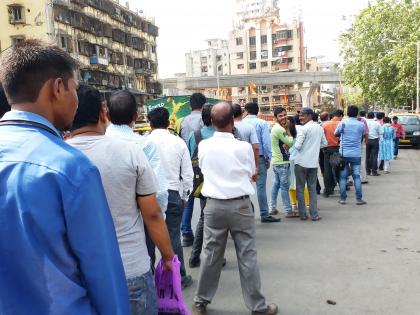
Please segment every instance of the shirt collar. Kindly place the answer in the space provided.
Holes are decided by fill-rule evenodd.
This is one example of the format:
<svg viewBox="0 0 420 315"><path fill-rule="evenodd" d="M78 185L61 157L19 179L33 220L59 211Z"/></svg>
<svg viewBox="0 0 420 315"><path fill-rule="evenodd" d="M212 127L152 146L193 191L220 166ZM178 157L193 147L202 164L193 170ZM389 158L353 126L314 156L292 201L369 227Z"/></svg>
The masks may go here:
<svg viewBox="0 0 420 315"><path fill-rule="evenodd" d="M13 120L30 121L38 123L46 126L53 130L53 131L57 133L57 136L61 137L62 133L56 128L45 118L44 117L34 113L30 112L15 110L11 110L5 114L1 120Z"/></svg>
<svg viewBox="0 0 420 315"><path fill-rule="evenodd" d="M257 118L257 115L249 114L245 117L248 118Z"/></svg>
<svg viewBox="0 0 420 315"><path fill-rule="evenodd" d="M170 134L170 132L166 129L156 129L152 130L151 134Z"/></svg>
<svg viewBox="0 0 420 315"><path fill-rule="evenodd" d="M215 131L214 135L212 136L214 137L225 138L229 138L234 139L234 135L231 133L225 132L221 132Z"/></svg>
<svg viewBox="0 0 420 315"><path fill-rule="evenodd" d="M133 131L131 127L127 125L118 125L110 124L107 129L109 129L111 131L115 131L120 132L126 134L126 133L131 134L133 133Z"/></svg>

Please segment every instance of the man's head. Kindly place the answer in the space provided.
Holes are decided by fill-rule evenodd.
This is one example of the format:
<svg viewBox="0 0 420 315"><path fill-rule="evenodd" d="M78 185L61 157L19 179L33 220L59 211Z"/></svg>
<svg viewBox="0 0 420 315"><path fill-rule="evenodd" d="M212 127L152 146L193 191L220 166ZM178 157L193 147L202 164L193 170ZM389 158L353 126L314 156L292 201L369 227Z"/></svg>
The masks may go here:
<svg viewBox="0 0 420 315"><path fill-rule="evenodd" d="M101 124L101 131L105 132L105 128L107 120L106 116L107 114L106 108L102 101L101 96L99 91L93 87L85 84L81 84L78 89L77 92L79 103L76 114L71 127L71 132L81 128L86 127L91 127L98 126L98 124Z"/></svg>
<svg viewBox="0 0 420 315"><path fill-rule="evenodd" d="M333 112L332 116L335 117L342 119L344 117L344 113L341 109L337 109Z"/></svg>
<svg viewBox="0 0 420 315"><path fill-rule="evenodd" d="M77 63L67 52L54 45L48 44L38 40L28 40L17 44L3 52L0 61L0 79L10 104L13 108L37 113L45 117L57 128L63 130L69 126L72 121L77 108L77 89L78 83L76 77Z"/></svg>
<svg viewBox="0 0 420 315"><path fill-rule="evenodd" d="M208 127L212 126L211 117L211 111L213 106L208 104L207 104L203 106L202 111L202 118L204 125Z"/></svg>
<svg viewBox="0 0 420 315"><path fill-rule="evenodd" d="M190 106L192 111L194 111L201 110L206 102L206 97L201 93L195 93L190 96Z"/></svg>
<svg viewBox="0 0 420 315"><path fill-rule="evenodd" d="M398 121L398 116L393 116L392 121L395 123L399 122Z"/></svg>
<svg viewBox="0 0 420 315"><path fill-rule="evenodd" d="M359 112L359 108L356 106L352 105L347 108L347 115L352 118L357 118Z"/></svg>
<svg viewBox="0 0 420 315"><path fill-rule="evenodd" d="M304 107L300 110L299 115L299 119L301 124L305 124L310 121L313 120L314 111L310 108L308 107Z"/></svg>
<svg viewBox="0 0 420 315"><path fill-rule="evenodd" d="M228 103L224 102L219 102L219 103L213 106L211 112L211 118L212 124L216 129L216 130L224 132L232 132L233 127L234 125L233 110L232 106Z"/></svg>
<svg viewBox="0 0 420 315"><path fill-rule="evenodd" d="M314 113L312 117L312 119L314 122L318 122L319 118L319 114L318 113Z"/></svg>
<svg viewBox="0 0 420 315"><path fill-rule="evenodd" d="M381 112L379 112L376 114L376 118L379 120L381 120L385 117L385 113Z"/></svg>
<svg viewBox="0 0 420 315"><path fill-rule="evenodd" d="M274 113L273 111L275 121L281 125L283 126L287 125L287 113L286 109L280 106L278 106L274 108Z"/></svg>
<svg viewBox="0 0 420 315"><path fill-rule="evenodd" d="M259 111L259 107L257 103L250 102L245 105L245 110L248 114L253 115L258 115Z"/></svg>
<svg viewBox="0 0 420 315"><path fill-rule="evenodd" d="M325 111L320 114L320 118L321 122L325 122L329 120L329 113Z"/></svg>
<svg viewBox="0 0 420 315"><path fill-rule="evenodd" d="M367 113L365 112L367 111L362 110L359 112L359 116L362 117L364 117L365 118Z"/></svg>
<svg viewBox="0 0 420 315"><path fill-rule="evenodd" d="M5 113L9 111L10 111L11 108L9 104L6 96L2 87L1 82L0 85L0 118L2 118Z"/></svg>
<svg viewBox="0 0 420 315"><path fill-rule="evenodd" d="M241 118L243 114L242 107L238 104L234 104L232 105L233 109L234 117L235 119L240 118Z"/></svg>
<svg viewBox="0 0 420 315"><path fill-rule="evenodd" d="M163 107L159 107L154 109L148 113L147 117L150 123L151 128L154 129L167 129L169 125L169 113L167 109Z"/></svg>
<svg viewBox="0 0 420 315"><path fill-rule="evenodd" d="M391 119L388 117L384 117L383 120L384 123L387 124L391 123Z"/></svg>
<svg viewBox="0 0 420 315"><path fill-rule="evenodd" d="M112 93L110 97L108 102L109 116L111 122L116 125L129 125L137 119L137 105L136 100L133 94L127 91L120 90Z"/></svg>
<svg viewBox="0 0 420 315"><path fill-rule="evenodd" d="M374 119L375 118L375 114L373 112L369 112L367 115L367 118L370 119Z"/></svg>

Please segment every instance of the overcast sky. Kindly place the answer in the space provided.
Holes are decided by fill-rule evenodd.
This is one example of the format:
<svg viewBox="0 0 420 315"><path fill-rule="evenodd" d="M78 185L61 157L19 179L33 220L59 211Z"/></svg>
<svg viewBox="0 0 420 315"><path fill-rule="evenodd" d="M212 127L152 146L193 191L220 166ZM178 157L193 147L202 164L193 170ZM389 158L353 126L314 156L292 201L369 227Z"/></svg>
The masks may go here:
<svg viewBox="0 0 420 315"><path fill-rule="evenodd" d="M158 46L159 74L160 78L172 77L174 73L185 72L185 53L191 50L202 49L206 48L205 40L211 38L218 38L228 39L228 34L232 27L232 21L234 9L234 0L130 0L130 9L141 9L147 16L154 17L159 28ZM339 51L337 39L340 32L348 26L348 21L343 21L342 16L353 16L367 6L368 0L349 0L345 1L333 0L279 0L281 21L291 21L301 9L305 28L305 41L308 48L308 56L325 56L324 61L339 61ZM120 0L121 4L127 0Z"/></svg>

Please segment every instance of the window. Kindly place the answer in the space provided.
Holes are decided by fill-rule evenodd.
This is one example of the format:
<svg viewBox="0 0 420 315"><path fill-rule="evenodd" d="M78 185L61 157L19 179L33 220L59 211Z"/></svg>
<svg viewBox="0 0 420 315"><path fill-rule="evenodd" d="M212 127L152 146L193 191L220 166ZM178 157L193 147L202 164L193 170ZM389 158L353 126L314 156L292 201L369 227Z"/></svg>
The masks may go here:
<svg viewBox="0 0 420 315"><path fill-rule="evenodd" d="M256 44L256 38L255 36L251 36L250 38L249 36L249 45L251 46L255 46Z"/></svg>
<svg viewBox="0 0 420 315"><path fill-rule="evenodd" d="M250 51L250 60L255 60L257 56L256 53L256 51Z"/></svg>
<svg viewBox="0 0 420 315"><path fill-rule="evenodd" d="M251 70L256 69L256 63L251 63L250 62L249 67Z"/></svg>
<svg viewBox="0 0 420 315"><path fill-rule="evenodd" d="M244 69L244 64L238 64L237 67L237 69Z"/></svg>
<svg viewBox="0 0 420 315"><path fill-rule="evenodd" d="M261 53L261 59L268 59L268 50L262 50Z"/></svg>
<svg viewBox="0 0 420 315"><path fill-rule="evenodd" d="M201 72L205 72L204 73L208 72L208 70L207 66L201 66Z"/></svg>
<svg viewBox="0 0 420 315"><path fill-rule="evenodd" d="M9 16L9 21L11 24L20 23L24 23L24 9L22 6L18 5L12 5L11 7L10 5L8 10Z"/></svg>
<svg viewBox="0 0 420 315"><path fill-rule="evenodd" d="M261 35L261 44L267 44L267 35Z"/></svg>
<svg viewBox="0 0 420 315"><path fill-rule="evenodd" d="M218 55L216 58L216 61L219 61L217 62L221 61L222 58L223 57Z"/></svg>
<svg viewBox="0 0 420 315"><path fill-rule="evenodd" d="M237 59L243 59L244 55L244 53L242 52L240 52L236 54Z"/></svg>
<svg viewBox="0 0 420 315"><path fill-rule="evenodd" d="M64 50L71 53L72 51L73 53L73 43L71 37L63 35L61 35L60 38L60 47Z"/></svg>
<svg viewBox="0 0 420 315"><path fill-rule="evenodd" d="M269 101L269 97L262 97L262 102L264 103L268 103Z"/></svg>
<svg viewBox="0 0 420 315"><path fill-rule="evenodd" d="M206 64L207 62L207 57L201 57L200 60L202 64Z"/></svg>
<svg viewBox="0 0 420 315"><path fill-rule="evenodd" d="M11 37L12 46L13 46L25 40L25 36L21 35L23 36L15 36Z"/></svg>
<svg viewBox="0 0 420 315"><path fill-rule="evenodd" d="M261 62L261 66L262 68L267 67L268 67L268 62L264 61L265 62Z"/></svg>
<svg viewBox="0 0 420 315"><path fill-rule="evenodd" d="M151 48L152 53L156 53L156 46L152 45Z"/></svg>
<svg viewBox="0 0 420 315"><path fill-rule="evenodd" d="M279 39L289 39L293 37L293 31L291 30L281 30L276 32L276 38Z"/></svg>
<svg viewBox="0 0 420 315"><path fill-rule="evenodd" d="M236 44L237 46L241 46L243 43L243 38L241 37L237 37L236 40Z"/></svg>

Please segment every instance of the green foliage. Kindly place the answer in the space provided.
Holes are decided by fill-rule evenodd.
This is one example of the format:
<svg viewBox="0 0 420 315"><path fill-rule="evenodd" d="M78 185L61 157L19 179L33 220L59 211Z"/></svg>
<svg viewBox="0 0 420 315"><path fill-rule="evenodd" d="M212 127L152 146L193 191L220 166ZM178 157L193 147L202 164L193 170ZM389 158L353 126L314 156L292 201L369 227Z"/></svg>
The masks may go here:
<svg viewBox="0 0 420 315"><path fill-rule="evenodd" d="M416 90L416 46L412 44L394 43L389 41L415 42L420 41L420 0L406 0L402 1L394 0L378 0L367 8L361 11L356 17L352 26L340 36L341 54L344 60L343 74L347 84L360 87L362 99L375 102L384 105L396 106L404 104L415 98Z"/></svg>
<svg viewBox="0 0 420 315"><path fill-rule="evenodd" d="M360 106L364 104L365 102L362 92L354 92L350 93L347 93L343 94L343 99L346 105L355 105Z"/></svg>

